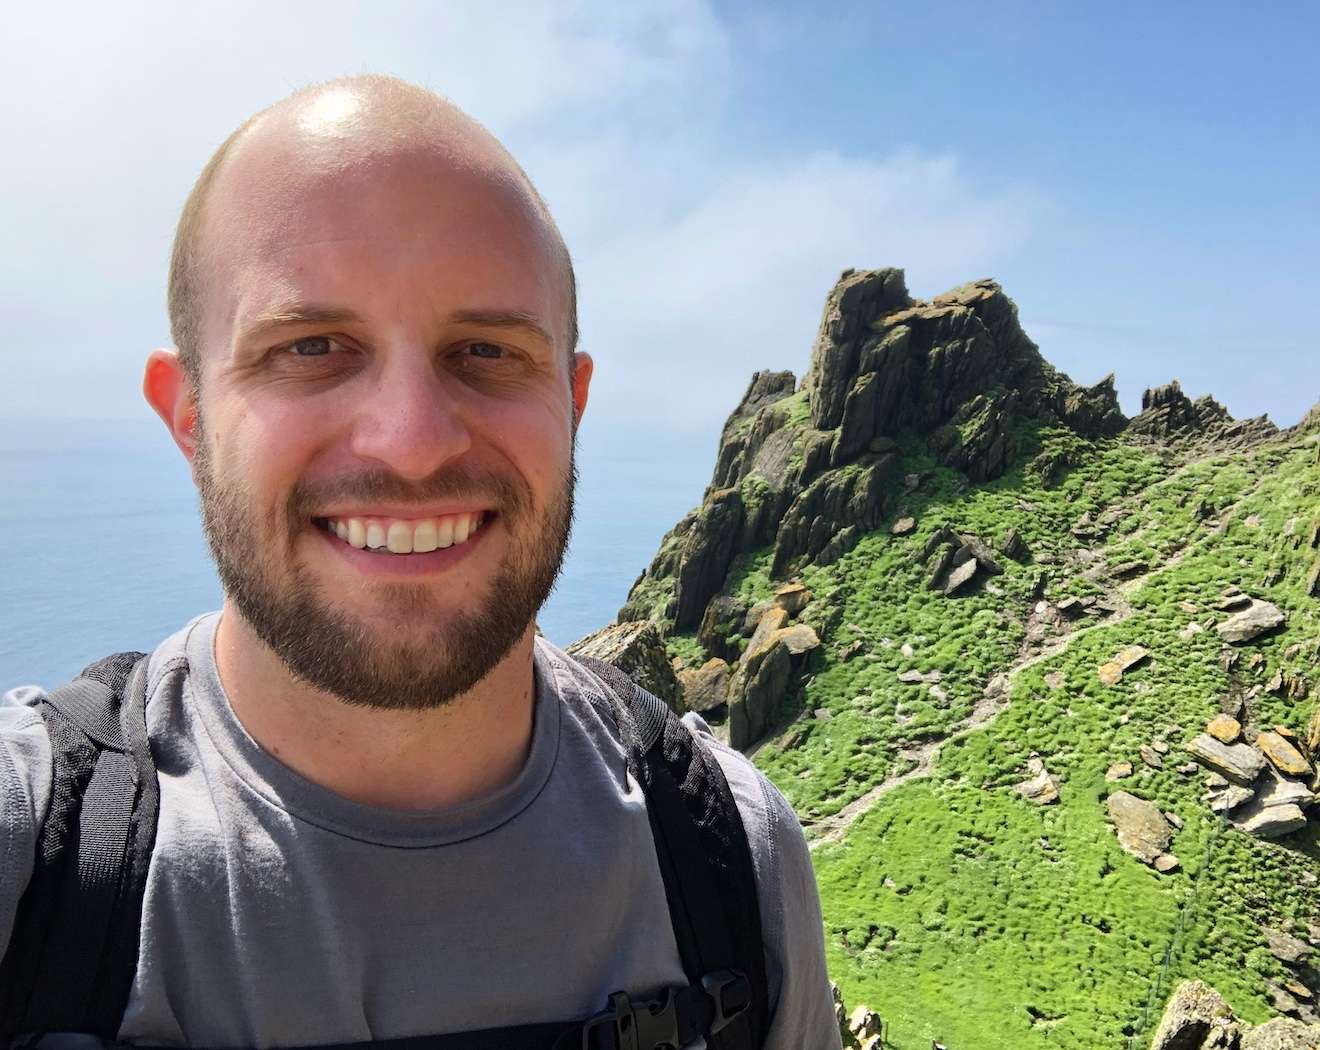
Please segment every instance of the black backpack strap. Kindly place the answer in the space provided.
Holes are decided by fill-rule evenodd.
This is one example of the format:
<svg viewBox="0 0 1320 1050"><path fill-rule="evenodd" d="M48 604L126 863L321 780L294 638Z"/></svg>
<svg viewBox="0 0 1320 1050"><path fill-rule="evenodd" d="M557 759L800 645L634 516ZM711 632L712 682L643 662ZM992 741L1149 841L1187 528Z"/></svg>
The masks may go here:
<svg viewBox="0 0 1320 1050"><path fill-rule="evenodd" d="M616 695L618 724L628 751L629 770L643 787L673 927L684 969L692 987L705 987L720 1016L707 1037L708 1050L760 1050L769 1026L768 984L755 872L745 829L727 780L709 748L703 746L665 703L637 685L624 672L599 660L576 657Z"/></svg>
<svg viewBox="0 0 1320 1050"><path fill-rule="evenodd" d="M31 1032L85 1032L112 1040L117 1033L136 972L141 912L148 863L155 836L159 791L145 726L146 655L121 652L91 665L74 681L45 695L38 704L50 738L53 762L50 805L38 839L34 873L20 902L8 950L0 964L0 1024L6 1037Z"/></svg>

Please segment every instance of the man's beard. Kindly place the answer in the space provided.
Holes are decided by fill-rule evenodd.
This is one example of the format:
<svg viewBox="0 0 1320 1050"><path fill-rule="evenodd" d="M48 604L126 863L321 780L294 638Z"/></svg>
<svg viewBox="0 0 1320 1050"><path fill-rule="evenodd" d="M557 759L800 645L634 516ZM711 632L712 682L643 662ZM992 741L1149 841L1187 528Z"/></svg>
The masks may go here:
<svg viewBox="0 0 1320 1050"><path fill-rule="evenodd" d="M298 678L353 705L396 710L436 709L474 687L506 656L549 596L562 566L572 525L577 471L572 447L566 474L538 529L528 489L522 482L464 469L448 469L421 483L409 483L383 470L294 487L283 513L272 513L264 523L246 498L242 485L217 473L200 420L194 470L201 501L203 528L225 592L258 636ZM495 509L509 542L508 553L487 585L484 605L457 593L449 596L450 611L441 618L432 603L432 584L376 583L367 585L405 628L391 644L389 623L381 624L378 638L351 615L336 608L334 598L293 561L293 541L314 527L310 514L338 501L407 503L444 499L470 500Z"/></svg>

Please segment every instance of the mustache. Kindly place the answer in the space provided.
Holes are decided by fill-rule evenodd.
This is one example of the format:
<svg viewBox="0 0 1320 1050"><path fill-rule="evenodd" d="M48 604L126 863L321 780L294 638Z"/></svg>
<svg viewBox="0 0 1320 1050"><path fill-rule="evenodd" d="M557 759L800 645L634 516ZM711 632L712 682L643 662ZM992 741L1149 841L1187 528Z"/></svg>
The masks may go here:
<svg viewBox="0 0 1320 1050"><path fill-rule="evenodd" d="M325 479L305 480L296 483L290 495L289 508L291 519L300 522L330 504L348 502L424 503L441 500L462 500L490 505L503 514L517 515L528 510L530 502L527 487L493 472L465 466L446 468L421 481L410 481L383 469L372 470Z"/></svg>

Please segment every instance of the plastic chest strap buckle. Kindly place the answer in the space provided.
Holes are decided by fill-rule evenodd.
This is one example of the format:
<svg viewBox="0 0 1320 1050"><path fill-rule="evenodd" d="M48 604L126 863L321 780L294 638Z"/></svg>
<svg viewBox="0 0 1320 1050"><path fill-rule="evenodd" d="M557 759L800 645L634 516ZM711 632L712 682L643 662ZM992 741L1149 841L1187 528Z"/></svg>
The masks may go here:
<svg viewBox="0 0 1320 1050"><path fill-rule="evenodd" d="M582 1031L581 1050L684 1050L684 1032L690 1040L699 1032L713 1035L726 1027L749 1007L751 998L750 982L745 975L731 970L722 970L703 976L700 988L667 989L659 1000L633 1003L625 992L617 992L610 996L608 1009L585 1022ZM710 1005L697 1005L704 998Z"/></svg>
<svg viewBox="0 0 1320 1050"><path fill-rule="evenodd" d="M742 974L729 969L708 974L701 979L702 986L713 1002L715 1013L709 1028L710 1035L719 1032L747 1009L751 999L751 987L748 978Z"/></svg>
<svg viewBox="0 0 1320 1050"><path fill-rule="evenodd" d="M667 989L662 1000L655 1002L632 1003L625 992L617 992L610 996L608 1009L586 1021L582 1031L582 1050L660 1050L666 1048L681 1050L677 1013L673 991Z"/></svg>

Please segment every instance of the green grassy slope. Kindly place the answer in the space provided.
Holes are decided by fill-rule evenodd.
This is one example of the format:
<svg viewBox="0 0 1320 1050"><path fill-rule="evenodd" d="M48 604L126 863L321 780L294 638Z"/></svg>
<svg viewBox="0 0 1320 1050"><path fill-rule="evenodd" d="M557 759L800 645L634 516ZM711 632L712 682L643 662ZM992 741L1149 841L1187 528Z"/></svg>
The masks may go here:
<svg viewBox="0 0 1320 1050"><path fill-rule="evenodd" d="M755 757L794 805L814 842L831 970L849 1004L866 1003L888 1020L893 1047L925 1050L936 1037L954 1050L1006 1047L1116 1048L1150 1032L1173 982L1195 975L1219 989L1241 1017L1257 1022L1271 1015L1264 980L1283 971L1263 947L1260 924L1304 931L1304 922L1320 923L1320 824L1273 844L1219 829L1202 796L1204 773L1183 774L1180 745L1197 733L1230 689L1263 688L1250 702L1256 723L1303 730L1317 699L1262 691L1276 672L1316 679L1320 603L1304 594L1304 579L1317 553L1300 541L1320 516L1320 476L1314 439L1288 438L1246 451L1199 457L1120 439L1096 442L1033 425L1020 433L1026 452L1006 477L976 488L936 464L917 441L904 447L903 473L922 472L925 480L903 501L919 527L905 538L877 530L834 565L801 574L817 598L803 617L820 624L825 644L814 655L800 717ZM917 558L927 538L944 523L995 543L1016 527L1033 554L965 597L947 598L924 587L929 570ZM1185 822L1171 846L1182 868L1161 876L1119 849L1103 801L1118 787L1157 802ZM1214 604L1230 585L1275 603L1289 615L1284 629L1245 647L1231 676L1221 665ZM1094 597L1112 610L1031 631L1042 572L1046 598ZM1060 781L1060 803L1041 807L1014 792L1034 753ZM1097 666L1134 642L1150 648L1153 658L1110 687L1098 679ZM767 550L738 565L735 587L754 599L770 593ZM1137 749L1158 740L1170 745L1159 771L1143 765ZM1171 966L1151 1015L1146 1006L1171 939ZM1104 771L1120 759L1133 762L1133 777L1107 784ZM902 684L898 671L941 672L938 683ZM1009 675L1005 697L986 700L985 687L997 674ZM1107 570L1134 561L1146 566L1135 579L1120 581ZM1051 480L1040 464L1061 459L1076 463ZM691 639L674 638L672 651L690 657ZM845 661L841 651L858 638L863 652ZM1088 521L1106 521L1101 535L1087 536ZM1188 637L1192 620L1208 628Z"/></svg>

